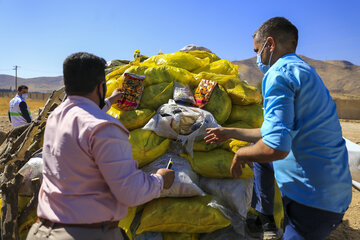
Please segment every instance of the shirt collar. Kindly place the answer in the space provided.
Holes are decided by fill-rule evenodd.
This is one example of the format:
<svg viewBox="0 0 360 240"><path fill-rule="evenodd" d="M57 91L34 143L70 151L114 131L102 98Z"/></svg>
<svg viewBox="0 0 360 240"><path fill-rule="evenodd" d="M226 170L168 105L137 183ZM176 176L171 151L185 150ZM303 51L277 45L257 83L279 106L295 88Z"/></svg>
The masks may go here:
<svg viewBox="0 0 360 240"><path fill-rule="evenodd" d="M100 109L98 105L93 101L88 98L82 96L76 95L70 95L72 96L68 96L67 99L71 102L73 102L79 104L81 103L86 104L92 105L94 107L98 107L96 108Z"/></svg>

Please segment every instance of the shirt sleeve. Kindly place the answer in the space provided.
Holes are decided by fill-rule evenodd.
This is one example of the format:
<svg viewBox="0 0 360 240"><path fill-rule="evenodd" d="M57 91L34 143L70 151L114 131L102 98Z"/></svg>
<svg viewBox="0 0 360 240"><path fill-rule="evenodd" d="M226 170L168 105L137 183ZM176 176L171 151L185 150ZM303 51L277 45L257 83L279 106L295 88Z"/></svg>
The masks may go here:
<svg viewBox="0 0 360 240"><path fill-rule="evenodd" d="M105 99L105 105L102 109L102 111L106 112L111 108L111 104L109 100L107 99Z"/></svg>
<svg viewBox="0 0 360 240"><path fill-rule="evenodd" d="M263 89L264 103L264 121L261 128L262 139L265 144L274 149L284 151L290 151L292 139L290 134L294 126L294 120L295 116L294 109L294 99L295 93L288 83L285 75L277 73L273 74L269 74L266 79L265 85Z"/></svg>
<svg viewBox="0 0 360 240"><path fill-rule="evenodd" d="M163 179L161 175L157 174L149 175L137 168L137 163L132 157L132 151L131 146L128 140L128 135L116 125L111 123L105 123L97 126L94 134L91 138L91 152L101 172L111 191L117 199L118 201L127 206L136 206L142 204L160 196L160 193L163 188Z"/></svg>
<svg viewBox="0 0 360 240"><path fill-rule="evenodd" d="M20 101L19 107L22 114L22 116L27 122L28 123L32 122L31 121L31 120L28 110L26 102L22 101L21 103Z"/></svg>

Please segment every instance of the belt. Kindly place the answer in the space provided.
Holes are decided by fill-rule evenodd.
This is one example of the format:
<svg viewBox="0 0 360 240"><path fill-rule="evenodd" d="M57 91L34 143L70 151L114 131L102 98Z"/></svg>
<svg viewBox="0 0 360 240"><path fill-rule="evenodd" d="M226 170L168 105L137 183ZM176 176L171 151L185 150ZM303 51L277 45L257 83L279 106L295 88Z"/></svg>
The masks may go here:
<svg viewBox="0 0 360 240"><path fill-rule="evenodd" d="M110 229L118 227L118 221L106 221L97 223L85 224L73 224L63 223L53 222L49 220L42 218L38 218L36 222L38 223L41 222L43 226L55 228L56 227L73 227L92 228L105 228Z"/></svg>

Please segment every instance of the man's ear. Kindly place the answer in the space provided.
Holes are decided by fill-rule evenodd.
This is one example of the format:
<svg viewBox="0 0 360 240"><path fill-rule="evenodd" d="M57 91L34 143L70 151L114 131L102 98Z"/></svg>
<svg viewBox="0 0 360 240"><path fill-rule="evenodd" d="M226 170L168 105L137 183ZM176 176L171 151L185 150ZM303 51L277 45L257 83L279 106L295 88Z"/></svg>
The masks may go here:
<svg viewBox="0 0 360 240"><path fill-rule="evenodd" d="M274 52L275 46L276 48L276 43L273 37L271 36L270 36L266 39L267 43L267 47L270 48L270 52Z"/></svg>

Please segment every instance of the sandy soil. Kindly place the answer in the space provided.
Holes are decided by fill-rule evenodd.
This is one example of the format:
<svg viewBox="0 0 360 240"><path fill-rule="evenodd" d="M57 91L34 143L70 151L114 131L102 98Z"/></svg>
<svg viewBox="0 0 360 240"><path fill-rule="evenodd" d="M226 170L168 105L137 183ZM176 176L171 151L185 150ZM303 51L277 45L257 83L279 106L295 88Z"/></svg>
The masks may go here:
<svg viewBox="0 0 360 240"><path fill-rule="evenodd" d="M360 239L360 192L353 187L353 198L351 204L344 217L343 223L332 233L328 240L351 240ZM356 143L360 144L360 121L341 121L342 128L344 137ZM5 132L10 131L11 127L7 116L0 116L0 131Z"/></svg>

